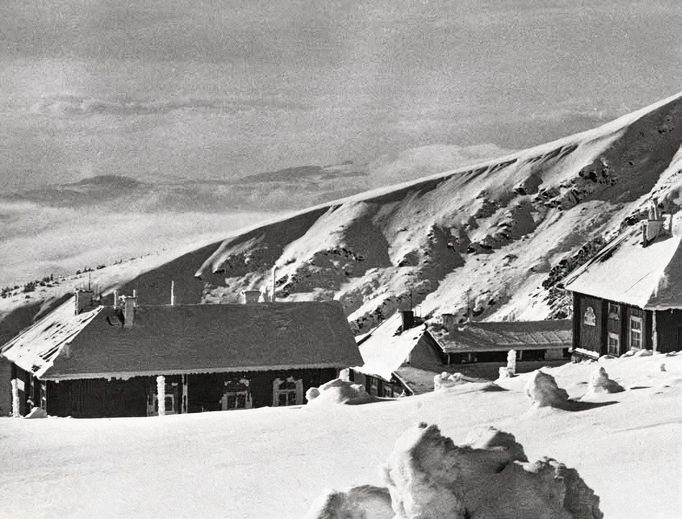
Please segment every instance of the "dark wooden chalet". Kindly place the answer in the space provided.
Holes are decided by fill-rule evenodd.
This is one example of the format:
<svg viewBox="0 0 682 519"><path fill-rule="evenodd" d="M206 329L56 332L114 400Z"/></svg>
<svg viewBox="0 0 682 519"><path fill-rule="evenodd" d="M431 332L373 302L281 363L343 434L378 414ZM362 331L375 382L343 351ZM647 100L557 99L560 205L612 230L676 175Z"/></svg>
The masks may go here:
<svg viewBox="0 0 682 519"><path fill-rule="evenodd" d="M642 228L623 235L606 246L592 259L566 278L563 286L573 294L573 354L575 358L595 358L607 354L617 356L632 350L646 349L663 352L682 350L682 251L679 237L671 233L672 218L664 219L657 214L656 207L649 210L649 219L642 223Z"/></svg>
<svg viewBox="0 0 682 519"><path fill-rule="evenodd" d="M340 370L361 363L360 354L341 307L337 302L258 303L247 297L247 304L138 306L135 298L121 298L121 302L109 307L91 301L91 292L78 292L74 297L24 331L3 347L2 355L12 363L13 395L21 415L28 411L28 399L51 415L81 417L145 416L159 414L159 401L163 402L162 414L167 414L302 404L306 390L336 378Z"/></svg>

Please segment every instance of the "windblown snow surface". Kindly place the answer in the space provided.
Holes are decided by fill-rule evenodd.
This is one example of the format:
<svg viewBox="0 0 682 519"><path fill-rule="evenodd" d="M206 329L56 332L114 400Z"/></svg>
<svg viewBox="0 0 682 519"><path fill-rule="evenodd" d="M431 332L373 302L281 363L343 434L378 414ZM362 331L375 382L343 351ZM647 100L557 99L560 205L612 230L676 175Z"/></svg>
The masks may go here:
<svg viewBox="0 0 682 519"><path fill-rule="evenodd" d="M357 405L318 405L145 418L97 419L50 418L39 420L0 418L0 482L2 517L76 517L303 518L318 499L333 489L340 491L360 485L386 486L384 468L402 435L422 422L439 426L441 433L458 445L490 426L513 435L530 461L548 456L575 470L598 497L603 517L618 519L677 519L682 506L682 355L656 354L644 357L623 357L543 369L571 398L563 408L533 406L524 392L532 373L498 380L496 391L489 384L468 383L424 395ZM618 393L599 392L582 399L599 367L626 390Z"/></svg>

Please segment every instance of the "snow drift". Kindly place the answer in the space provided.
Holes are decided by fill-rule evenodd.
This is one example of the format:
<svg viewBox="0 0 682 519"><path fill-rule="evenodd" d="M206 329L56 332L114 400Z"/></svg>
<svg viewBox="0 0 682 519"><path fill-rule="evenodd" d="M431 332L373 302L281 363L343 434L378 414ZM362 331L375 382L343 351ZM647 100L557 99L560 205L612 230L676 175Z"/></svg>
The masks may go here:
<svg viewBox="0 0 682 519"><path fill-rule="evenodd" d="M466 383L468 381L464 379L463 373L452 373L444 372L434 376L434 391L445 389Z"/></svg>
<svg viewBox="0 0 682 519"><path fill-rule="evenodd" d="M335 379L322 385L317 388L313 387L308 389L305 395L309 405L330 405L347 404L351 405L367 403L373 400L373 397L367 393L362 385L358 384L354 384L348 381L340 379Z"/></svg>
<svg viewBox="0 0 682 519"><path fill-rule="evenodd" d="M553 376L536 369L528 379L524 389L527 396L531 401L533 407L537 408L544 407L552 407L564 409L568 407L569 403L568 393L564 389L559 388Z"/></svg>
<svg viewBox="0 0 682 519"><path fill-rule="evenodd" d="M624 388L614 380L610 379L604 367L599 366L592 374L590 378L588 391L583 398L598 393L615 393L624 391Z"/></svg>
<svg viewBox="0 0 682 519"><path fill-rule="evenodd" d="M392 510L394 515L390 515L386 493L375 487L356 487L344 492L331 492L322 497L309 512L305 519L326 519L390 517L401 519L598 519L603 516L599 509L599 499L580 477L577 472L550 458L529 463L521 445L517 443L513 435L489 428L472 436L468 444L456 446L451 439L442 436L438 426L421 424L417 427L409 429L397 441L384 472Z"/></svg>

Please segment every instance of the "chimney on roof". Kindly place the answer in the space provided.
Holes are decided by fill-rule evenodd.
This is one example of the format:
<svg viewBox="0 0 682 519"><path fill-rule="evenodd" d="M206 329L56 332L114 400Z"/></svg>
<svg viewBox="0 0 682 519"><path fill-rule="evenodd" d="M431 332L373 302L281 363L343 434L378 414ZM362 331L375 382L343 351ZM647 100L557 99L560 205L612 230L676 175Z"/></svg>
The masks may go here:
<svg viewBox="0 0 682 519"><path fill-rule="evenodd" d="M402 331L407 330L415 326L414 310L399 310L401 315L402 325Z"/></svg>
<svg viewBox="0 0 682 519"><path fill-rule="evenodd" d="M93 307L93 291L88 289L76 289L75 294L75 314L77 315L81 313L88 308Z"/></svg>
<svg viewBox="0 0 682 519"><path fill-rule="evenodd" d="M240 294L240 302L243 304L249 304L258 303L261 293L259 290L242 290Z"/></svg>
<svg viewBox="0 0 682 519"><path fill-rule="evenodd" d="M445 313L441 315L442 320L442 324L445 329L449 331L455 328L456 324L455 314L449 313Z"/></svg>
<svg viewBox="0 0 682 519"><path fill-rule="evenodd" d="M129 296L122 296L123 306L123 312L124 328L132 328L134 323L135 312L136 302L136 297L135 295L131 297Z"/></svg>
<svg viewBox="0 0 682 519"><path fill-rule="evenodd" d="M642 222L642 246L645 247L657 239L656 238L666 232L665 225L665 220L660 213L657 203L652 200L649 205L647 213L647 220Z"/></svg>

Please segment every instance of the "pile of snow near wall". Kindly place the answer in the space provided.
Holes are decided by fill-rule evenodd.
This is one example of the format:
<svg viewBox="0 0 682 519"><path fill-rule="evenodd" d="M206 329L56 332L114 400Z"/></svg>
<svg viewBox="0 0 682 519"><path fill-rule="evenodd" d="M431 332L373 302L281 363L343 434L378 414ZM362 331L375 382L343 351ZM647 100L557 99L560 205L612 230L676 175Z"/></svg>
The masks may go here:
<svg viewBox="0 0 682 519"><path fill-rule="evenodd" d="M340 379L335 379L322 385L317 388L313 387L307 390L306 397L309 405L363 404L373 400L372 396L367 393L362 385L358 384L354 384L348 381Z"/></svg>
<svg viewBox="0 0 682 519"><path fill-rule="evenodd" d="M599 499L580 477L577 472L550 458L529 463L521 445L517 443L513 435L489 428L471 437L468 445L456 446L451 439L442 436L438 426L421 424L404 433L397 441L384 472L393 515L389 515L388 508L379 508L378 499L368 500L375 509L364 508L365 487L356 487L345 492L331 492L320 499L305 519L328 519L384 517L399 519L598 519L604 517L599 508ZM374 487L371 496L382 495Z"/></svg>
<svg viewBox="0 0 682 519"><path fill-rule="evenodd" d="M47 415L46 411L39 407L34 407L29 413L24 416L25 419L29 419L48 418L48 413Z"/></svg>
<svg viewBox="0 0 682 519"><path fill-rule="evenodd" d="M610 379L604 367L598 367L592 374L590 378L588 391L584 397L596 393L616 393L624 391L624 388L614 380Z"/></svg>
<svg viewBox="0 0 682 519"><path fill-rule="evenodd" d="M445 389L466 383L466 381L461 373L456 373L450 374L446 372L442 373L434 376L434 391L436 390Z"/></svg>
<svg viewBox="0 0 682 519"><path fill-rule="evenodd" d="M331 491L316 500L309 511L303 519L393 519L394 515L389 490L385 488L368 485L363 485L344 492Z"/></svg>
<svg viewBox="0 0 682 519"><path fill-rule="evenodd" d="M527 382L524 389L526 394L531 401L533 407L547 407L566 408L568 405L568 395L566 391L558 386L553 376L538 370L532 373Z"/></svg>

